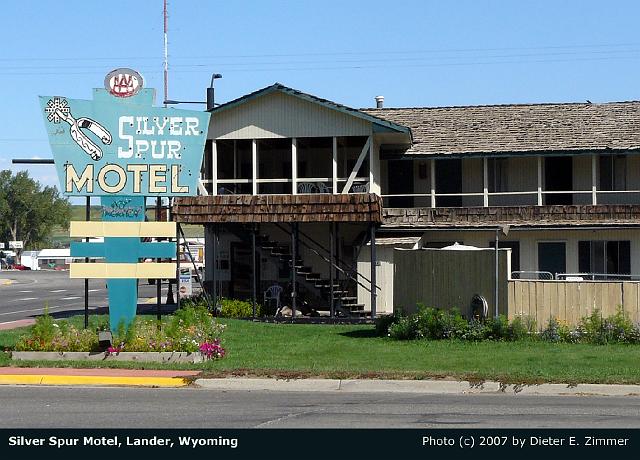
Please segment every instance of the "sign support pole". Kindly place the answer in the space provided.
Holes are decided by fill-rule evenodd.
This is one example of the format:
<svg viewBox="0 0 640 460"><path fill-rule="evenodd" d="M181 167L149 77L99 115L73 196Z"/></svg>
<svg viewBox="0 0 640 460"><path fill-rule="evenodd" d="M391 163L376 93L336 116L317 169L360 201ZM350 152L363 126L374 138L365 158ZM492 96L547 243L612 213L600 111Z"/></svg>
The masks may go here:
<svg viewBox="0 0 640 460"><path fill-rule="evenodd" d="M88 329L89 320L88 322L89 308L89 279L85 277L84 282L84 329ZM90 222L90 202L91 198L88 196L86 197L85 216L85 220ZM89 258L85 256L85 263L89 263ZM88 236L84 241L89 242Z"/></svg>
<svg viewBox="0 0 640 460"><path fill-rule="evenodd" d="M156 307L157 319L159 323L161 320L161 296L162 278L158 278L156 281ZM160 221L161 217L161 210L162 198L157 196L156 201L156 221ZM161 261L160 257L157 262Z"/></svg>

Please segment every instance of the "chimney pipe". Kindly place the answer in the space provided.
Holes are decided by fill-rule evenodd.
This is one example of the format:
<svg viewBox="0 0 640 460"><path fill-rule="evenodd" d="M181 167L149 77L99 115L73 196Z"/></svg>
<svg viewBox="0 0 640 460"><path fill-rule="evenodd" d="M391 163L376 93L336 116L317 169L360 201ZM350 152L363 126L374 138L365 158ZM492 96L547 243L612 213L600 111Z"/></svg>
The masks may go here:
<svg viewBox="0 0 640 460"><path fill-rule="evenodd" d="M384 102L384 96L376 96L375 98L376 104L376 108L383 108Z"/></svg>

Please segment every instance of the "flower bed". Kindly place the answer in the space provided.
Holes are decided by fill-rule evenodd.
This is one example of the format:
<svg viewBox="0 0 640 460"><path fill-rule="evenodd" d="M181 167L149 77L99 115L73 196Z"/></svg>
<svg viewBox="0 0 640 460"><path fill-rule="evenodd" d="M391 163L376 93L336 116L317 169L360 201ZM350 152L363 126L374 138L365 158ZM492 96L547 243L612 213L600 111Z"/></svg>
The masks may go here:
<svg viewBox="0 0 640 460"><path fill-rule="evenodd" d="M97 330L105 330L108 323L108 317L101 317L93 322L88 329L81 329L71 321L63 320L56 321L48 314L38 317L29 333L20 337L13 349L18 352L98 352L114 356L127 352L154 352L166 353L179 352L197 354L206 359L219 359L224 357L225 351L220 341L225 326L212 316L205 307L190 305L179 310L159 323L155 319L138 316L128 328L119 327L117 331L113 331L113 345L105 350L99 346Z"/></svg>

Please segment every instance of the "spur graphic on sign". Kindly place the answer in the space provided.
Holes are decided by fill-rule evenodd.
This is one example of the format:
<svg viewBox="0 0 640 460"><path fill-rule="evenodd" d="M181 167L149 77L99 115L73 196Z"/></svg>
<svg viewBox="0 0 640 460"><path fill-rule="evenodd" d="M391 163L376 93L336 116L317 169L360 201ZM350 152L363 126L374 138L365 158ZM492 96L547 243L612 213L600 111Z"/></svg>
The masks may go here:
<svg viewBox="0 0 640 460"><path fill-rule="evenodd" d="M71 196L107 196L117 194L132 196L191 196L196 194L210 114L203 112L152 107L153 90L143 89L127 98L115 97L107 90L95 89L93 101L71 99L58 96L46 96L40 98L46 127L59 177L62 193Z"/></svg>
<svg viewBox="0 0 640 460"><path fill-rule="evenodd" d="M47 114L47 120L56 124L66 121L70 126L69 133L72 139L94 160L99 160L103 155L101 148L88 137L81 129L87 129L99 137L103 144L107 145L112 143L112 136L104 127L95 121L86 117L75 119L72 115L66 99L62 99L57 97L48 100L45 110Z"/></svg>

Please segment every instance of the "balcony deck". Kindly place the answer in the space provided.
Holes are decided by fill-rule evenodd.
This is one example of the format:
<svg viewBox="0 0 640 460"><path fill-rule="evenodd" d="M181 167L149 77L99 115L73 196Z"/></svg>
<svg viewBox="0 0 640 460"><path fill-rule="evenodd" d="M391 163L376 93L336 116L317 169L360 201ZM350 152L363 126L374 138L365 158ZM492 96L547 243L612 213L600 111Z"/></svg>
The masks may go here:
<svg viewBox="0 0 640 460"><path fill-rule="evenodd" d="M367 193L359 194L313 194L291 195L228 195L204 196L177 198L173 209L173 213L177 222L197 224L214 223L265 223L320 222L362 222L378 224L382 223L382 201L378 195Z"/></svg>
<svg viewBox="0 0 640 460"><path fill-rule="evenodd" d="M383 227L390 228L410 228L495 227L500 225L523 226L609 226L613 225L640 226L640 205L551 205L547 206L473 207L410 208L383 208Z"/></svg>

